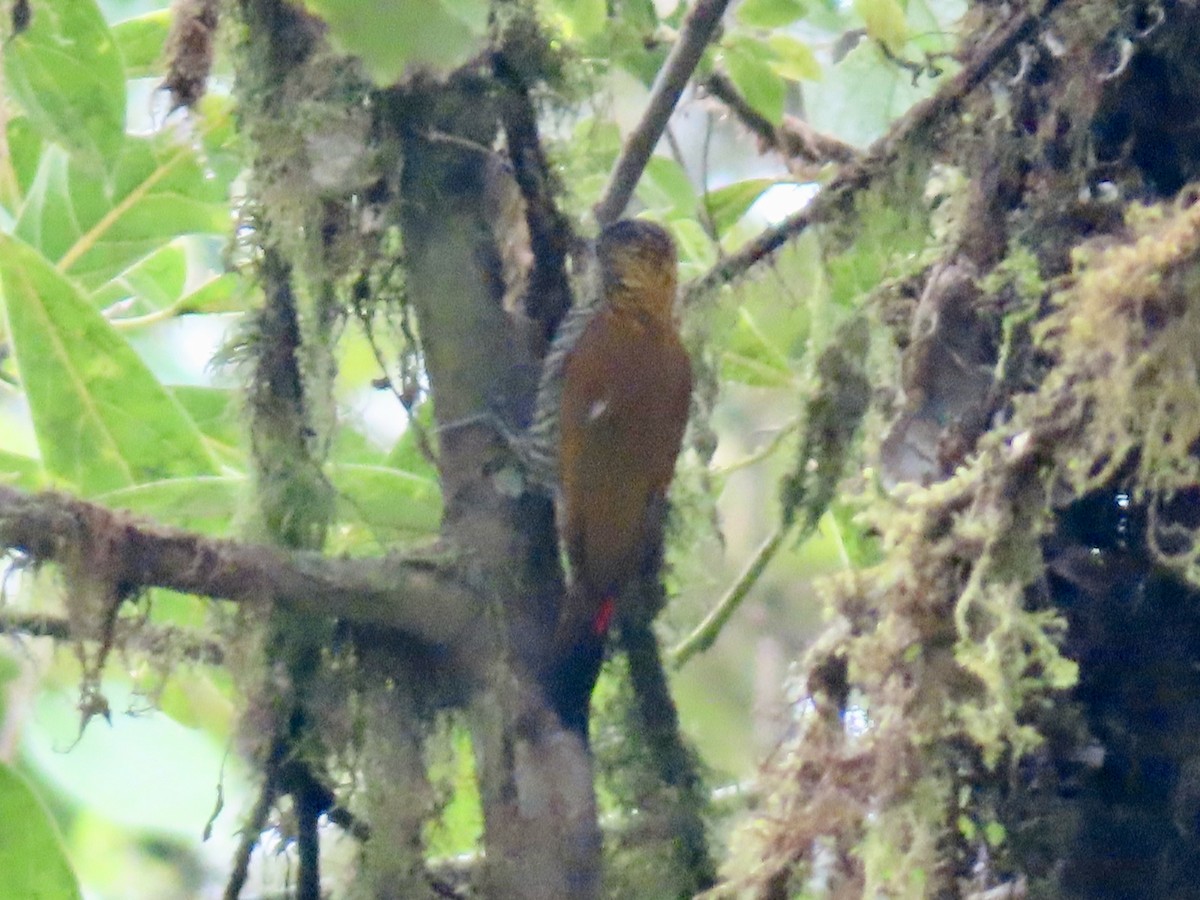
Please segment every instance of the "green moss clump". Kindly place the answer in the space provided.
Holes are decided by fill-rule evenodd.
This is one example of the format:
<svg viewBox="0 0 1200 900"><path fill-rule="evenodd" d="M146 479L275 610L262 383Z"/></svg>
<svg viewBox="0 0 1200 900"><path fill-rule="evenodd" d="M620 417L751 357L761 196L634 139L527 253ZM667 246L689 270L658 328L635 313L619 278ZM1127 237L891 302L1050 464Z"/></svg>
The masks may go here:
<svg viewBox="0 0 1200 900"><path fill-rule="evenodd" d="M863 896L927 896L964 889L981 848L1003 862L1010 830L997 816L991 799L1007 795L1017 764L1039 752L1058 721L1058 740L1082 740L1067 700L1080 668L1062 652L1067 622L1038 589L1047 575L1042 543L1061 507L1124 476L1149 514L1148 532L1160 560L1195 581L1200 552L1193 533L1154 518L1168 500L1200 482L1194 451L1200 438L1200 205L1135 208L1127 218L1128 237L1083 246L1040 323L1022 332L1042 367L1034 390L1009 398L1008 411L978 442L974 456L946 480L928 487L903 486L870 501L864 514L883 541L883 563L826 583L831 626L806 659L805 701L797 715L793 738L780 750L767 776L759 822L740 837L731 886L786 886L799 895L836 888ZM1022 277L1020 261L997 269L985 289L1013 291L1036 301L1040 279Z"/></svg>

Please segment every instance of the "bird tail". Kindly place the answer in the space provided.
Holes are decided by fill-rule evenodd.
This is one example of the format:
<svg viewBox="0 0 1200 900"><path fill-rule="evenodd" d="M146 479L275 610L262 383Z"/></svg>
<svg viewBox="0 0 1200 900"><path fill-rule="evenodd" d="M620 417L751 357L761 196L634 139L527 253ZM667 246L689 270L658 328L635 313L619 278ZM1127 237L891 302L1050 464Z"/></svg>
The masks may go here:
<svg viewBox="0 0 1200 900"><path fill-rule="evenodd" d="M580 734L587 742L590 699L602 665L607 634L615 613L615 596L606 596L598 603L581 601L585 599L571 594L585 589L581 584L571 586L554 638L547 688L552 705L558 714L563 726Z"/></svg>

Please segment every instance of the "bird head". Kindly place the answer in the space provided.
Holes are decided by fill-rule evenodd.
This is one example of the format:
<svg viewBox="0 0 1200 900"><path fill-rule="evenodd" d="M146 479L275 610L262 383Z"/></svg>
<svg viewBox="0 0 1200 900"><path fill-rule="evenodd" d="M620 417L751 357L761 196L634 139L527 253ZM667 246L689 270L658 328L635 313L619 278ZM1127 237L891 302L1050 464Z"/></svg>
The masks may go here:
<svg viewBox="0 0 1200 900"><path fill-rule="evenodd" d="M604 228L597 241L597 256L604 295L612 305L663 319L670 319L677 289L677 251L673 239L663 227L645 220L621 220Z"/></svg>

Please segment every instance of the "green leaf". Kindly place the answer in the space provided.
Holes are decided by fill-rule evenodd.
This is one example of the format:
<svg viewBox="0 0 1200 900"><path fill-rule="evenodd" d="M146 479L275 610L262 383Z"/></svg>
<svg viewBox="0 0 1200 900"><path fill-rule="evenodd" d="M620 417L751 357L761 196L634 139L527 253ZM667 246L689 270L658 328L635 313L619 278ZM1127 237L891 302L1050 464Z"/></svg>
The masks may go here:
<svg viewBox="0 0 1200 900"><path fill-rule="evenodd" d="M804 80L814 81L820 79L822 72L821 67L809 45L785 34L773 34L768 37L768 44L777 57L769 63L771 68L782 77L795 81Z"/></svg>
<svg viewBox="0 0 1200 900"><path fill-rule="evenodd" d="M863 19L868 35L872 39L886 44L894 51L903 46L908 37L908 27L904 11L896 0L854 0L854 9Z"/></svg>
<svg viewBox="0 0 1200 900"><path fill-rule="evenodd" d="M491 5L489 0L439 0L445 11L467 25L475 35L482 35L486 33L491 12Z"/></svg>
<svg viewBox="0 0 1200 900"><path fill-rule="evenodd" d="M35 181L26 198L14 232L90 290L96 288L184 234L226 234L230 227L225 186L219 179L208 177L192 146L179 144L164 136L130 137L110 186L80 170L61 153L50 147L43 155Z"/></svg>
<svg viewBox="0 0 1200 900"><path fill-rule="evenodd" d="M416 476L435 481L438 477L436 469L423 454L416 436L416 431L410 424L405 429L386 456L385 463L388 467ZM416 422L428 432L433 429L432 403L422 403L415 410Z"/></svg>
<svg viewBox="0 0 1200 900"><path fill-rule="evenodd" d="M112 34L120 51L124 64L127 78L154 77L162 75L163 54L171 23L171 10L165 8L119 22L112 27Z"/></svg>
<svg viewBox="0 0 1200 900"><path fill-rule="evenodd" d="M107 829L112 823L157 835L159 839L193 841L213 810L218 783L229 797L251 789L246 768L236 754L226 753L225 739L184 727L161 714L145 711L146 698L133 695L129 683L106 678L101 688L114 711L111 725L93 724L79 738L79 746L65 754L62 747L71 746L79 733L79 713L74 699L65 691L45 691L37 698L34 715L39 727L26 730L22 749L27 762L61 793L64 802L91 810L103 810ZM142 710L136 716L120 712L132 708ZM43 894L48 900L72 894Z"/></svg>
<svg viewBox="0 0 1200 900"><path fill-rule="evenodd" d="M822 81L805 84L805 106L809 123L818 131L831 134L856 146L866 146L885 132L897 117L936 88L934 79L922 79L918 86L914 86L909 73L885 60L877 47L869 42L862 42L847 54L841 62L827 71Z"/></svg>
<svg viewBox="0 0 1200 900"><path fill-rule="evenodd" d="M333 463L360 464L373 466L382 465L386 466L386 455L366 434L344 422L335 435L329 458ZM397 416L404 416L397 401Z"/></svg>
<svg viewBox="0 0 1200 900"><path fill-rule="evenodd" d="M824 289L821 283L823 262L820 243L814 236L805 234L780 253L775 260L776 276L745 283L738 288L736 305L724 307L712 327L712 333L720 335L720 344L713 349L721 354L721 375L723 379L754 385L795 390L799 360L803 358L813 339L814 313L825 317ZM819 319L817 328L828 327Z"/></svg>
<svg viewBox="0 0 1200 900"><path fill-rule="evenodd" d="M242 476L200 476L196 477L182 477L146 483L99 494L94 499L114 509L125 509L153 519L160 523L214 535L228 535L240 505L240 497L248 490L246 477Z"/></svg>
<svg viewBox="0 0 1200 900"><path fill-rule="evenodd" d="M623 23L629 23L636 31L646 34L652 33L659 23L659 17L653 0L621 0L620 4L614 4L614 16ZM675 13L683 8L686 4L676 2ZM678 27L679 22L669 23L673 27Z"/></svg>
<svg viewBox="0 0 1200 900"><path fill-rule="evenodd" d="M68 860L58 829L45 805L25 779L8 765L0 762L0 872L4 873L4 894L9 897L54 900L72 900L81 896L77 880Z"/></svg>
<svg viewBox="0 0 1200 900"><path fill-rule="evenodd" d="M429 772L432 783L446 786L451 792L437 819L428 823L426 836L430 853L448 856L469 852L478 846L483 833L483 817L475 766L475 758L469 733L462 725L456 725L449 740L437 742L444 748L441 753L430 760Z"/></svg>
<svg viewBox="0 0 1200 900"><path fill-rule="evenodd" d="M0 484L30 490L35 490L41 486L42 476L42 469L40 461L31 457L0 449Z"/></svg>
<svg viewBox="0 0 1200 900"><path fill-rule="evenodd" d="M96 176L111 172L116 165L125 135L125 75L117 46L95 0L57 0L53 3L38 3L29 29L9 40L3 56L9 87L36 128L68 149L76 163Z"/></svg>
<svg viewBox="0 0 1200 900"><path fill-rule="evenodd" d="M487 24L478 25L479 17L464 12L464 0L454 0L452 11L437 0L408 0L398 3L365 4L360 0L305 0L305 6L328 24L331 41L344 52L361 58L372 78L381 85L394 84L414 65L427 66L439 71L448 71L463 63L483 47Z"/></svg>
<svg viewBox="0 0 1200 900"><path fill-rule="evenodd" d="M177 592L169 589L153 588L144 593L144 603L139 603L139 610L127 610L125 615L134 618L145 615L147 621L156 624L170 625L193 632L198 637L202 636L199 632L212 626L212 603L211 598ZM161 677L161 672L150 677Z"/></svg>
<svg viewBox="0 0 1200 900"><path fill-rule="evenodd" d="M792 380L793 376L785 344L786 340L795 334L795 326L788 319L793 317L764 308L755 303L753 307L743 303L737 311L737 322L735 328L727 337L728 346L723 357L722 375L729 380L763 386L784 386ZM803 319L796 322L803 325Z"/></svg>
<svg viewBox="0 0 1200 900"><path fill-rule="evenodd" d="M802 17L806 10L806 4L801 0L745 0L737 8L736 15L740 22L751 27L773 28L788 24Z"/></svg>
<svg viewBox="0 0 1200 900"><path fill-rule="evenodd" d="M744 39L738 39L730 42L724 55L724 61L730 78L751 106L773 125L777 126L781 123L786 93L786 86L782 79L772 68L770 62L774 55L768 46L762 42Z"/></svg>
<svg viewBox="0 0 1200 900"><path fill-rule="evenodd" d="M920 167L914 167L906 178L900 178L859 200L852 243L840 249L827 242L824 257L824 269L828 287L828 307L833 308L859 305L862 297L883 282L914 270L921 251L930 239L928 208L923 197L923 180L916 173Z"/></svg>
<svg viewBox="0 0 1200 900"><path fill-rule="evenodd" d="M86 496L159 479L215 474L215 466L194 423L130 347L73 284L28 245L4 235L0 239L0 273L9 333L45 468L50 475L76 485Z"/></svg>
<svg viewBox="0 0 1200 900"><path fill-rule="evenodd" d="M708 193L706 199L707 208L719 233L723 233L737 223L754 202L768 189L778 183L774 178L756 178L734 183Z"/></svg>
<svg viewBox="0 0 1200 900"><path fill-rule="evenodd" d="M173 673L161 690L159 697L159 710L177 723L191 729L202 729L209 732L228 733L232 731L240 717L233 700L233 692L216 675L211 668L191 667L183 671Z"/></svg>
<svg viewBox="0 0 1200 900"><path fill-rule="evenodd" d="M137 316L169 308L179 300L185 285L187 273L187 259L183 248L174 242L143 258L108 282L92 295L93 305L104 310L116 303L128 301L121 311L121 316Z"/></svg>
<svg viewBox="0 0 1200 900"><path fill-rule="evenodd" d="M556 156L560 156L561 182L569 191L575 205L582 207L595 201L604 187L606 172L610 170L621 148L621 136L617 123L598 117L587 117L581 119L573 126L571 137L555 146Z"/></svg>
<svg viewBox="0 0 1200 900"><path fill-rule="evenodd" d="M27 193L33 183L44 148L42 137L25 116L12 119L8 124L7 134L10 159L22 196Z"/></svg>
<svg viewBox="0 0 1200 900"><path fill-rule="evenodd" d="M197 131L203 147L204 159L208 171L216 176L215 184L216 192L228 197L229 185L244 171L245 157L241 151L234 118L235 102L232 97L209 91L191 111L191 116L199 123Z"/></svg>
<svg viewBox="0 0 1200 900"><path fill-rule="evenodd" d="M907 23L909 47L905 49L919 48L922 53L954 55L953 50L957 46L956 27L967 10L966 0L906 0L902 4ZM952 71L955 64L948 60L945 67Z"/></svg>
<svg viewBox="0 0 1200 900"><path fill-rule="evenodd" d="M173 315L226 313L246 311L251 293L250 284L238 274L230 272L208 278L187 293L188 253L184 247L177 243L166 246L141 260L103 285L92 294L93 305L108 312L114 304L122 303L113 322L119 328L126 324L123 320L167 311Z"/></svg>
<svg viewBox="0 0 1200 900"><path fill-rule="evenodd" d="M19 677L20 677L23 671L23 666L16 661L11 655L0 656L0 689L7 689L8 685ZM5 701L0 700L0 714L5 714Z"/></svg>
<svg viewBox="0 0 1200 900"><path fill-rule="evenodd" d="M696 190L686 172L675 159L664 156L653 156L647 164L644 175L637 188L637 196L649 208L662 211L666 215L673 217L694 215L698 205Z"/></svg>
<svg viewBox="0 0 1200 900"><path fill-rule="evenodd" d="M557 0L554 5L568 25L564 30L567 38L588 37L598 34L604 30L607 23L607 10L605 0Z"/></svg>
<svg viewBox="0 0 1200 900"><path fill-rule="evenodd" d="M246 281L238 274L230 272L212 278L197 286L195 290L180 299L179 309L181 313L208 314L228 312L239 312L247 309L249 300L252 294Z"/></svg>
<svg viewBox="0 0 1200 900"><path fill-rule="evenodd" d="M339 518L344 521L360 523L382 541L436 534L441 521L442 505L440 490L436 480L382 466L350 464L338 464L329 466L329 476L339 495Z"/></svg>
<svg viewBox="0 0 1200 900"><path fill-rule="evenodd" d="M995 847L999 847L1005 843L1007 836L1007 831L1002 823L995 821L988 821L984 827L984 836L990 846Z"/></svg>
<svg viewBox="0 0 1200 900"><path fill-rule="evenodd" d="M199 429L209 441L235 448L239 445L242 435L242 430L236 416L237 394L232 390L204 386L178 385L171 388L172 392Z"/></svg>
<svg viewBox="0 0 1200 900"><path fill-rule="evenodd" d="M703 274L717 261L716 247L713 241L694 218L676 218L668 222L679 250L681 278L685 280Z"/></svg>

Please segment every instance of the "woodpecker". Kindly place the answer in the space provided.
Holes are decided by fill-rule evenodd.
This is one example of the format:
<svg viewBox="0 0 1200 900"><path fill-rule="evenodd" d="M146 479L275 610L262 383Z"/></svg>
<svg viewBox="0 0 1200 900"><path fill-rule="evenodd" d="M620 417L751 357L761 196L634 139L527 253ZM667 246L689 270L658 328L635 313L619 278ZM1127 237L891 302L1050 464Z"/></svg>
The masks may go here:
<svg viewBox="0 0 1200 900"><path fill-rule="evenodd" d="M561 712L566 724L586 727L587 703L603 654L603 643L624 587L638 574L657 545L662 512L687 422L692 384L691 364L674 320L673 308L677 287L677 255L673 240L662 227L642 220L621 220L604 229L596 244L599 301L562 361L557 450L560 536L570 564L571 578L555 637Z"/></svg>

